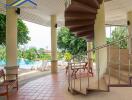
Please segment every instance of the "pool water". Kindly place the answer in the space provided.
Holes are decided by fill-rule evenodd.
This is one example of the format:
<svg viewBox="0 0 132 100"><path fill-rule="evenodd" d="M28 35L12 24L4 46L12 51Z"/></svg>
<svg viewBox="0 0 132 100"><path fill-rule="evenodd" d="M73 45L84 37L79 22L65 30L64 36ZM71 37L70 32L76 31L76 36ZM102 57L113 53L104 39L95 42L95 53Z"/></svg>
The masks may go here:
<svg viewBox="0 0 132 100"><path fill-rule="evenodd" d="M17 62L17 66L18 64L20 68L29 69L31 69L31 67L41 62L39 61L33 61L25 59L18 59ZM0 67L4 67L6 65L6 61L2 60L0 60Z"/></svg>

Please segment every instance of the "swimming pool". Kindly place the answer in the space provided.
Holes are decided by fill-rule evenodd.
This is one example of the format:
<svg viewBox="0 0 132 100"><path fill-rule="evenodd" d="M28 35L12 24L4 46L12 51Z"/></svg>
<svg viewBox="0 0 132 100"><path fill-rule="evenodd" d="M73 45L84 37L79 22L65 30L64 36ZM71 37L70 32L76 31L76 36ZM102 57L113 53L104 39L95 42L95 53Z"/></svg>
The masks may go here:
<svg viewBox="0 0 132 100"><path fill-rule="evenodd" d="M31 69L32 66L35 66L41 63L40 61L33 61L25 59L18 59L17 61L17 65L19 65L19 68L30 69ZM6 65L6 61L2 60L0 60L0 67L4 67Z"/></svg>

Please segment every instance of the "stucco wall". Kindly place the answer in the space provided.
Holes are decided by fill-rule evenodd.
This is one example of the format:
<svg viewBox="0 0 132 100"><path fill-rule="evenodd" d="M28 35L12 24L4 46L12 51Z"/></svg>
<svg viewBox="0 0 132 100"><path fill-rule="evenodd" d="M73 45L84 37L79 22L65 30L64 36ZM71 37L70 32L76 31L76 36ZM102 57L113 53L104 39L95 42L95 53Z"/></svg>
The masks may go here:
<svg viewBox="0 0 132 100"><path fill-rule="evenodd" d="M121 70L128 70L129 68L128 64L129 66L129 50L127 49L120 49L120 62L119 59L119 49L116 47L111 47L109 52L109 49L107 50L108 52L107 51L108 54L108 59L110 59L109 62L110 60L109 65L109 66L113 68L118 69L120 63Z"/></svg>
<svg viewBox="0 0 132 100"><path fill-rule="evenodd" d="M104 9L104 5L103 3L100 7L99 11L98 9L98 14L97 14L94 28L96 29L94 29L95 35L94 33L95 38L94 39L95 45L96 47L106 44L106 40L105 25L105 18ZM107 64L107 50L108 49L104 48L100 50L99 51L99 61L98 63L98 58L97 60L98 57L98 53L96 57L97 57L96 59L96 63L97 67L99 63L99 65L100 69L100 76L101 76L106 72Z"/></svg>

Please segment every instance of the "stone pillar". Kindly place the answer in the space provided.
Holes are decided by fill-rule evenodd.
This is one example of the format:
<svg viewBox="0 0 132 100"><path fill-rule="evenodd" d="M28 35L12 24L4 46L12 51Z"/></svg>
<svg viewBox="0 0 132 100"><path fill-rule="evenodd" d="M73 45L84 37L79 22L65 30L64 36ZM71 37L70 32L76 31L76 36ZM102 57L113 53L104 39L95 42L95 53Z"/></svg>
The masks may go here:
<svg viewBox="0 0 132 100"><path fill-rule="evenodd" d="M16 73L19 71L17 70L15 70L15 72L14 71L14 69L18 68L17 67L17 16L16 11L15 13L16 8L10 8L12 7L8 8L7 7L6 14L6 58L7 62L6 63L6 67L5 67L7 71L7 73L12 73L10 72L14 73ZM8 4L10 4L15 1L13 0L6 0L7 5Z"/></svg>
<svg viewBox="0 0 132 100"><path fill-rule="evenodd" d="M128 42L130 43L128 43L129 47L129 54L131 54L132 52L132 11L131 11L127 13L128 26L128 32L130 36L131 34L131 39L130 37Z"/></svg>
<svg viewBox="0 0 132 100"><path fill-rule="evenodd" d="M106 44L106 40L105 25L105 18L104 5L104 1L100 6L100 10L99 8L96 16L96 18L94 28L94 32L95 32L94 36L95 36L94 40L95 44L96 47ZM97 68L99 64L100 70L100 77L106 72L107 64L107 49L105 48L102 49L100 49L99 52L99 58L98 55L98 51L96 51L96 68Z"/></svg>
<svg viewBox="0 0 132 100"><path fill-rule="evenodd" d="M57 39L56 26L57 22L56 24L56 15L51 15L51 57L52 55L51 64L51 72L52 74L57 73Z"/></svg>

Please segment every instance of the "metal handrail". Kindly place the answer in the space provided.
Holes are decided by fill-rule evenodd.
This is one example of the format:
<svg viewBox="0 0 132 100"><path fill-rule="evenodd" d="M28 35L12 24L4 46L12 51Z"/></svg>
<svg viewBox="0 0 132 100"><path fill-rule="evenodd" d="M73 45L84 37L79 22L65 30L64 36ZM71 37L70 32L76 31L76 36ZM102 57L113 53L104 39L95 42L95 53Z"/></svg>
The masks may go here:
<svg viewBox="0 0 132 100"><path fill-rule="evenodd" d="M100 49L108 48L108 55L109 55L107 59L108 59L107 63L108 71L108 85L112 85L110 84L122 85L121 76L121 69L122 71L121 64L121 58L120 43L125 40L125 41L129 41L129 43L132 38L132 35L128 35L119 40L115 41L111 42L113 43L108 43L97 47L92 49L85 52L84 52L86 55L89 53L97 51L96 52L97 62L96 66L97 65L96 69L97 67L97 78L95 77L96 78L98 83L97 84L97 89L100 90L102 89L100 77L102 77L101 74L102 74L101 71L100 55L101 51L100 53ZM117 83L113 83L111 80L111 66L109 66L111 57L110 54L111 53L110 49L111 49L110 47L116 44L119 44L118 55L119 55L118 58L118 74L117 79L118 79ZM71 87L71 88L76 90L76 81L78 80L78 81L80 85L79 88L80 86L80 90L78 87L77 90L78 91L82 93L84 92L83 89L84 88L82 79L83 79L81 70L79 70L79 75L81 76L77 78L79 79L77 79L74 78L73 80L72 76L68 76L70 77L69 79L69 83L72 83L68 86L70 87ZM89 59L89 57L88 56L85 57L85 55L81 56L79 55L75 55L71 58L76 60L78 60L79 57L79 60L80 61L76 64L80 64L79 66L81 67L81 62L84 59L80 59L82 57L86 58ZM89 77L89 73L87 70L87 90L92 88L90 87L91 85L90 81L91 81ZM130 77L131 69L131 61L130 56L129 59L128 73L128 77ZM132 55L131 50L129 50L129 56L131 55ZM75 69L75 66L72 67ZM109 86L108 86L108 90L109 90ZM69 73L70 75L72 74L70 73ZM73 87L72 85L73 83ZM70 71L70 68L69 69Z"/></svg>
<svg viewBox="0 0 132 100"><path fill-rule="evenodd" d="M106 47L112 46L113 45L119 43L125 39L128 39L132 36L130 35L129 35L125 37L124 38L113 42L108 44L108 43L97 47L89 50L88 51L87 50L85 54L95 51L102 49ZM74 55L71 60L76 59L76 56L78 60L78 55ZM85 59L88 59L86 56ZM81 55L80 57L82 57ZM83 57L84 59L84 56Z"/></svg>
<svg viewBox="0 0 132 100"><path fill-rule="evenodd" d="M125 37L124 38L117 41L115 41L111 43L108 44L108 43L97 47L87 51L87 53L97 50L102 49L105 47L107 47L113 45L122 41L125 39L127 39L131 37L131 35L129 35Z"/></svg>

